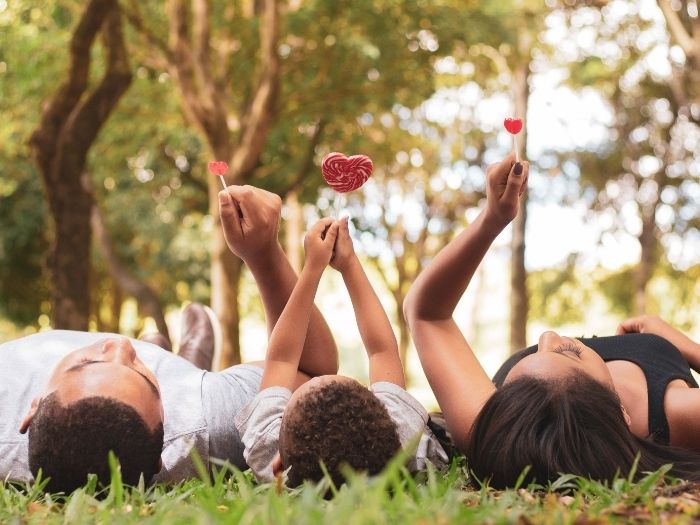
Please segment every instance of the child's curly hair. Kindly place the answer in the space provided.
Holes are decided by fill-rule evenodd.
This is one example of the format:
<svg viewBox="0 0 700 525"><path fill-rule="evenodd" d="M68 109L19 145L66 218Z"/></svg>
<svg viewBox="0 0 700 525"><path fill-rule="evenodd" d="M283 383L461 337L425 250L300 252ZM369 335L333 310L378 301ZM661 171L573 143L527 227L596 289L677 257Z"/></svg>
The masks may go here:
<svg viewBox="0 0 700 525"><path fill-rule="evenodd" d="M371 391L355 381L333 381L311 390L284 416L280 434L280 454L283 466L289 468L287 486L296 487L305 480L319 481L324 477L320 464L324 464L336 486L343 484L345 479L340 470L342 465L347 465L357 471L364 471L371 475L378 474L401 447L396 427L384 406Z"/></svg>

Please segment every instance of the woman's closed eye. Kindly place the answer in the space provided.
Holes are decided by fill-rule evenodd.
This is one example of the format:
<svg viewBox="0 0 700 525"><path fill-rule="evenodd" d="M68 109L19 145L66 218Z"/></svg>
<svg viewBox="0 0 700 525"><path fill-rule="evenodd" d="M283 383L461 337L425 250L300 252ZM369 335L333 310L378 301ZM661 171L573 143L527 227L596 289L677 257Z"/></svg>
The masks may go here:
<svg viewBox="0 0 700 525"><path fill-rule="evenodd" d="M567 353L573 355L574 355L578 358L581 358L582 351L579 347L574 344L569 343L559 346L552 351L556 353L563 354Z"/></svg>

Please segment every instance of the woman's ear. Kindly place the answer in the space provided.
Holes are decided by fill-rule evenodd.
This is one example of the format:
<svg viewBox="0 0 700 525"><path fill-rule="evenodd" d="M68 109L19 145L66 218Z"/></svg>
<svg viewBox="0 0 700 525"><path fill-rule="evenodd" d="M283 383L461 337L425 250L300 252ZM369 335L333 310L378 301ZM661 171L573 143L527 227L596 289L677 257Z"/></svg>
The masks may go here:
<svg viewBox="0 0 700 525"><path fill-rule="evenodd" d="M38 406L40 402L40 398L33 398L32 402L29 410L22 421L19 431L22 434L26 433L36 413Z"/></svg>
<svg viewBox="0 0 700 525"><path fill-rule="evenodd" d="M275 457L272 463L272 470L274 475L277 476L281 474L284 470L284 469L279 452Z"/></svg>
<svg viewBox="0 0 700 525"><path fill-rule="evenodd" d="M620 404L623 415L625 421L628 427L631 427L632 422L628 412L627 411L624 405Z"/></svg>

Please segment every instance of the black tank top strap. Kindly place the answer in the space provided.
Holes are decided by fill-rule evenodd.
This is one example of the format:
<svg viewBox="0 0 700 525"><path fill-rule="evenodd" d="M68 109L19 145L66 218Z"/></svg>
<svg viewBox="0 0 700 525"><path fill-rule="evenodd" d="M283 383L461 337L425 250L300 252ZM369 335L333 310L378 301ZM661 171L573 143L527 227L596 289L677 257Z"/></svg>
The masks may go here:
<svg viewBox="0 0 700 525"><path fill-rule="evenodd" d="M620 336L581 338L580 340L599 354L604 361L623 360L633 362L643 371L647 382L648 396L648 408L650 437L660 443L668 444L670 435L668 423L664 407L665 391L671 380L678 379L684 380L689 386L697 388L698 384L691 374L689 366L677 348L665 339L651 334L628 334ZM496 386L500 387L513 366L523 358L537 351L537 345L513 354L501 367L493 379Z"/></svg>

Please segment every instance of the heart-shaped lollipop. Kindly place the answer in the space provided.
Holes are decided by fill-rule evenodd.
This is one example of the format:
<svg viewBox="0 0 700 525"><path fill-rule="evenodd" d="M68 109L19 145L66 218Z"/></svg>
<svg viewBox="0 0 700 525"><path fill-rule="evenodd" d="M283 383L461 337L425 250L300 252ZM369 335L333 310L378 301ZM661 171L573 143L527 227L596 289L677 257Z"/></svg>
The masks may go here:
<svg viewBox="0 0 700 525"><path fill-rule="evenodd" d="M504 121L504 126L506 130L510 133L514 135L518 134L522 130L523 124L522 119L510 118L506 118Z"/></svg>
<svg viewBox="0 0 700 525"><path fill-rule="evenodd" d="M208 169L211 174L218 176L223 176L227 172L228 168L228 164L223 161L212 161L208 163Z"/></svg>
<svg viewBox="0 0 700 525"><path fill-rule="evenodd" d="M372 173L373 169L373 164L370 158L364 155L355 155L348 157L341 153L333 152L324 157L321 168L323 176L327 183L336 191L342 193L346 193L359 188L368 180Z"/></svg>
<svg viewBox="0 0 700 525"><path fill-rule="evenodd" d="M218 176L221 182L225 191L227 188L226 182L224 176L228 169L228 164L223 161L210 161L208 164L208 169L211 174Z"/></svg>

